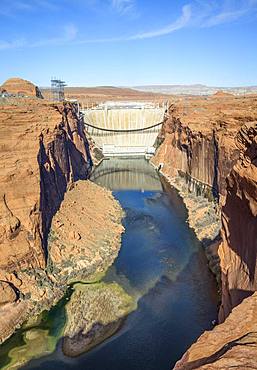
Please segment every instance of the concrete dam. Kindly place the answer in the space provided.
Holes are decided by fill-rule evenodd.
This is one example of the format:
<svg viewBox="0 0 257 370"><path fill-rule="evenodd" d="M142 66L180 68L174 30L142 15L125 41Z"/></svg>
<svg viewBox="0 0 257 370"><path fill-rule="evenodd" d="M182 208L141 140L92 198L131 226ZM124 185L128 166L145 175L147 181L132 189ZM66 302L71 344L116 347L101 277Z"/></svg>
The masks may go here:
<svg viewBox="0 0 257 370"><path fill-rule="evenodd" d="M167 109L167 105L162 105L146 102L108 102L96 106L82 110L86 129L96 143L102 150L105 156L117 156L150 155L155 153L154 144L163 122L165 113Z"/></svg>

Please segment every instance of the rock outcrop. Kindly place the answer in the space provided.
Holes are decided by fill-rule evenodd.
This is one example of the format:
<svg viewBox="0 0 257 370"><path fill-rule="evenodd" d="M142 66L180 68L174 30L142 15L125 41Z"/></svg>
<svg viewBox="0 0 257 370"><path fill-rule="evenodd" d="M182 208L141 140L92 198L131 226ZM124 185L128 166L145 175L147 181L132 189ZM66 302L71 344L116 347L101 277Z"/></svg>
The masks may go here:
<svg viewBox="0 0 257 370"><path fill-rule="evenodd" d="M218 325L213 331L204 333L176 365L174 369L228 369L232 366L242 369L249 368L256 368L257 362L257 294L257 278L256 274L257 254L257 171L257 126L255 122L250 122L242 127L236 137L236 143L240 152L239 158L226 179L227 185L225 203L222 209L222 242L219 248L219 253L221 264L222 300L219 315L219 320L222 324Z"/></svg>
<svg viewBox="0 0 257 370"><path fill-rule="evenodd" d="M0 305L4 304L9 303L15 302L17 300L17 296L15 291L12 287L8 282L0 281Z"/></svg>
<svg viewBox="0 0 257 370"><path fill-rule="evenodd" d="M195 231L198 238L203 243L210 266L219 281L220 279L220 261L217 253L218 247L220 220L220 207L224 204L226 191L226 178L239 156L239 149L234 139L239 129L246 122L254 122L257 118L257 100L255 96L250 96L246 98L238 97L228 94L219 93L207 98L192 97L178 99L170 108L160 134L157 141L158 148L152 162L157 167L161 167L161 171L180 192L185 200L189 213L189 224ZM213 201L216 206L214 211L212 203L207 204L203 197Z"/></svg>
<svg viewBox="0 0 257 370"><path fill-rule="evenodd" d="M10 94L18 96L35 97L39 98L43 98L43 97L39 88L29 81L19 78L11 78L7 80L6 80L0 88L0 92L5 93L3 92Z"/></svg>
<svg viewBox="0 0 257 370"><path fill-rule="evenodd" d="M20 305L22 297L29 298L33 289L32 281L25 270L38 269L42 270L46 267L47 253L47 237L52 218L61 204L68 184L79 178L87 178L92 163L88 152L85 134L71 104L54 105L42 100L16 99L7 99L2 102L0 112L0 150L1 154L0 179L0 281L4 283L2 300L11 304L15 307ZM8 330L13 331L13 325L7 321L2 322L1 338L3 339L7 336ZM15 291L17 302L13 302L15 294L10 294L11 290ZM21 314L21 322L24 320Z"/></svg>

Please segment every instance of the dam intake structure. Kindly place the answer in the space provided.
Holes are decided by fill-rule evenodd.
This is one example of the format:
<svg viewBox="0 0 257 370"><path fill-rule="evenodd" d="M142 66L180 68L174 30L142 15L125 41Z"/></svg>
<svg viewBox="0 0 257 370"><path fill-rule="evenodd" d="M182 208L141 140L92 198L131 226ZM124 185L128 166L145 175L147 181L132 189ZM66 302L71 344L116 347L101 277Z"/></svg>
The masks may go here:
<svg viewBox="0 0 257 370"><path fill-rule="evenodd" d="M165 113L167 110L167 104L157 104L150 102L112 102L108 101L97 106L80 110L84 117L85 127L87 131L96 143L107 157L120 156L136 156L153 155L155 151L154 144L164 120Z"/></svg>

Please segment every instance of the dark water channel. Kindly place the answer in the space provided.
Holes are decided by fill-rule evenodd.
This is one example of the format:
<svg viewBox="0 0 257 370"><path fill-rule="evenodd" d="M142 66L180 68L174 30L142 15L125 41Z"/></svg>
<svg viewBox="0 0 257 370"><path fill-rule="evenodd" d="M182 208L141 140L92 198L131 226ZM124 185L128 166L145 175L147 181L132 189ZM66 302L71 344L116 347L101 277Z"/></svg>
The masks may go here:
<svg viewBox="0 0 257 370"><path fill-rule="evenodd" d="M111 159L103 162L96 170L92 177L95 182L111 189L126 211L124 222L127 231L123 236L122 247L116 262L109 270L105 278L106 281L116 281L130 294L138 300L138 309L128 316L118 333L88 353L74 359L67 358L62 354L60 344L52 354L37 360L32 360L24 369L49 369L125 370L170 370L174 364L203 331L212 328L211 322L216 318L217 297L215 281L208 269L205 255L193 232L189 228L186 222L186 213L183 204L176 191L169 188L148 162L142 159Z"/></svg>

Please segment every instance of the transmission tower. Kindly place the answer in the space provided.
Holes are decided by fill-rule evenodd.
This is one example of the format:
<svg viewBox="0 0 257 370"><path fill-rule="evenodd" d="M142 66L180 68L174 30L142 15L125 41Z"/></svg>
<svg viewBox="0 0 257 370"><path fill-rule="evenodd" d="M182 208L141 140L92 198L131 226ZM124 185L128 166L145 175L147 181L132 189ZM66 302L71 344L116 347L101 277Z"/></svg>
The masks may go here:
<svg viewBox="0 0 257 370"><path fill-rule="evenodd" d="M64 87L68 85L63 81L59 79L55 78L52 78L51 81L51 90L52 100L55 101L63 101L65 100Z"/></svg>

